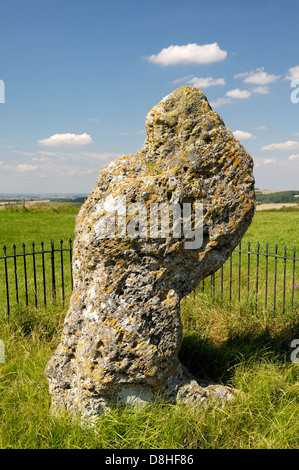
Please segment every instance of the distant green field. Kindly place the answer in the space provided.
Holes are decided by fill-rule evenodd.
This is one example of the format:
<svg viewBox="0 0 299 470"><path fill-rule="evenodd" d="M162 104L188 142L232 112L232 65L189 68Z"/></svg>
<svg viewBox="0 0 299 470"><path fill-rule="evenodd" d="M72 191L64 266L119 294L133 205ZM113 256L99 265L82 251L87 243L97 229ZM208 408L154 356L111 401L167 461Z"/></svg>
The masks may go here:
<svg viewBox="0 0 299 470"><path fill-rule="evenodd" d="M78 206L71 204L63 203L59 204L55 203L46 203L24 210L21 205L20 208L4 209L0 211L0 257L4 251L2 251L3 245L6 245L8 252L12 252L12 246L15 244L19 252L22 248L22 244L25 243L27 248L31 247L33 241L39 248L42 241L49 247L51 239L58 243L62 238L66 243L70 238L74 239L75 218L79 210Z"/></svg>
<svg viewBox="0 0 299 470"><path fill-rule="evenodd" d="M299 249L299 209L287 208L278 210L256 212L254 216L253 221L242 241L246 243L249 241L255 244L259 241L263 250L267 242L269 245L269 250L274 250L276 243L281 249L286 245L290 250L295 246Z"/></svg>

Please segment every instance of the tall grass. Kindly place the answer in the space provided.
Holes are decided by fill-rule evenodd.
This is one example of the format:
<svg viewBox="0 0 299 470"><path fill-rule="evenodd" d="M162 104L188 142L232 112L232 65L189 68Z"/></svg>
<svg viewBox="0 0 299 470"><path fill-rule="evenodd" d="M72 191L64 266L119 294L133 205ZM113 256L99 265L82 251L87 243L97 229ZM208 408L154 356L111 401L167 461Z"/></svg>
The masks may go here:
<svg viewBox="0 0 299 470"><path fill-rule="evenodd" d="M283 314L279 309L275 316L245 298L240 302L233 302L228 305L208 290L204 292L199 288L181 301L184 337L179 355L181 360L196 378L222 383L232 387L235 398L224 407L194 408L157 402L142 409L114 408L102 417L94 429L82 428L79 423L66 414L57 418L50 414L50 398L44 370L47 362L52 356L59 342L68 305L67 297L64 308L59 302L49 303L47 309L22 306L12 311L8 322L6 315L0 314L0 338L5 344L5 362L0 364L0 448L45 449L241 449L295 449L299 447L299 423L298 419L299 391L299 364L291 362L291 341L299 336L299 309L297 304ZM67 214L57 214L51 219L50 238L54 238L52 228L59 225L62 231L74 230L74 213L70 223ZM23 214L18 213L18 224L23 227L23 239L31 240L31 230L26 232ZM40 218L26 220L35 220L37 232L44 238L47 228L41 229L39 223L43 223L45 214L40 212ZM15 242L12 230L5 242ZM260 234L255 232L255 240L260 239ZM0 211L0 216L6 211Z"/></svg>
<svg viewBox="0 0 299 470"><path fill-rule="evenodd" d="M44 369L59 342L66 309L52 308L45 311L27 310L13 314L8 322L2 318L0 325L1 337L5 345L5 363L0 365L0 448L87 448L110 449L169 449L286 448L297 448L299 444L298 432L299 376L299 366L290 360L290 342L299 336L298 310L292 315L273 317L243 309L229 311L211 303L206 296L200 294L194 298L192 294L182 301L182 318L184 326L184 337L180 353L180 359L198 379L206 379L230 385L235 392L235 399L224 408L213 407L209 409L198 408L192 409L182 405L171 405L159 402L140 410L112 408L93 429L84 429L67 415L54 418L50 413L50 399Z"/></svg>

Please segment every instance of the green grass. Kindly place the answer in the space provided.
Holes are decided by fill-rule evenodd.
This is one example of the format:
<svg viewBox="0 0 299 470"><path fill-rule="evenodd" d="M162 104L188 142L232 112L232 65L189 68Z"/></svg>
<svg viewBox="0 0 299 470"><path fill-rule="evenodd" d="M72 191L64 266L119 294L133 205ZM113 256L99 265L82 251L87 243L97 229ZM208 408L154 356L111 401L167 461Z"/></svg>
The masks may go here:
<svg viewBox="0 0 299 470"><path fill-rule="evenodd" d="M287 208L278 210L256 212L254 216L253 221L246 233L242 241L245 246L250 240L256 248L257 242L260 242L262 249L265 249L266 242L269 244L269 248L273 253L276 243L279 247L281 251L285 245L291 250L296 246L299 252L299 208Z"/></svg>
<svg viewBox="0 0 299 470"><path fill-rule="evenodd" d="M181 360L195 375L231 385L235 390L236 398L224 408L213 408L206 410L199 408L190 410L187 406L157 403L138 411L113 408L94 429L83 429L66 415L59 418L50 415L50 399L44 371L47 360L51 357L59 341L65 311L55 309L42 314L33 310L13 316L9 323L2 319L0 326L6 354L5 363L0 365L0 448L43 448L154 449L191 449L288 448L298 448L299 366L290 361L290 341L299 334L298 316L276 319L253 317L249 311L239 311L228 312L206 303L199 305L192 298L187 298L183 307L182 315L185 329L185 333L180 355Z"/></svg>
<svg viewBox="0 0 299 470"><path fill-rule="evenodd" d="M299 394L299 363L292 363L290 358L292 350L290 346L293 339L299 338L299 307L287 310L283 316L280 310L275 316L245 299L227 306L212 297L209 291L202 293L200 288L182 301L182 318L184 329L184 336L179 358L196 377L230 385L235 390L236 398L224 408L193 409L180 405L171 405L159 402L138 411L114 408L102 418L94 429L83 429L67 415L57 418L50 415L50 400L47 381L44 372L47 361L51 358L60 340L63 322L68 306L67 298L63 308L59 302L49 304L47 309L30 307L12 311L8 322L5 314L0 315L0 338L5 344L5 362L0 365L0 448L69 449L244 449L297 449L299 445L299 425L298 416ZM8 245L21 241L28 243L53 238L57 244L60 239L72 236L77 209L65 207L55 212L36 211L18 212L0 211L1 225L0 241ZM252 242L279 243L298 246L296 226L298 220L296 212L256 213L252 226L246 235Z"/></svg>
<svg viewBox="0 0 299 470"><path fill-rule="evenodd" d="M24 210L23 206L12 206L8 208L0 210L0 257L2 253L3 244L7 246L8 253L12 253L12 247L14 243L20 252L23 242L30 249L33 241L39 248L42 241L49 246L51 239L53 239L58 243L62 238L66 243L70 238L74 239L75 217L80 207L70 203L41 203L37 205Z"/></svg>

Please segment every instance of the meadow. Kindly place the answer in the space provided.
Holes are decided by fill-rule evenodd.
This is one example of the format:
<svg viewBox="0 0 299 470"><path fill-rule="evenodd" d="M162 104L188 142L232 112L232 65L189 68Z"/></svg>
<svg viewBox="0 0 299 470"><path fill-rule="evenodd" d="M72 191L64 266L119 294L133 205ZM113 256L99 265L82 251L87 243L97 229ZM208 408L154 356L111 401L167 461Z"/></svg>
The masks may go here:
<svg viewBox="0 0 299 470"><path fill-rule="evenodd" d="M0 364L0 448L43 449L260 449L295 449L299 447L299 423L298 416L299 394L299 363L291 361L292 341L299 336L299 320L298 293L296 290L295 307L283 313L278 309L275 316L244 298L242 302L223 303L207 289L204 293L200 287L181 302L184 336L179 358L196 377L232 386L235 398L224 407L191 410L181 405L170 405L159 401L140 410L112 408L93 429L84 429L67 415L55 417L50 414L50 399L44 369L59 342L64 319L68 306L68 297L63 305L58 301L37 309L31 305L13 310L8 321L4 309L0 310L0 337L5 347L5 362ZM5 244L10 251L15 246L47 243L52 239L58 245L61 238L66 241L74 236L75 217L79 207L48 204L28 210L8 209L0 211L0 248ZM250 239L252 245L268 243L271 250L278 244L280 248L298 246L299 210L255 213L253 222L244 238L245 246Z"/></svg>
<svg viewBox="0 0 299 470"><path fill-rule="evenodd" d="M0 253L3 246L7 245L8 253L12 253L13 244L15 244L19 252L24 242L29 249L33 242L39 246L42 241L48 245L52 239L58 242L62 239L66 242L70 238L74 239L75 217L79 210L79 206L69 203L56 203L41 203L26 209L22 205L6 208L0 211Z"/></svg>

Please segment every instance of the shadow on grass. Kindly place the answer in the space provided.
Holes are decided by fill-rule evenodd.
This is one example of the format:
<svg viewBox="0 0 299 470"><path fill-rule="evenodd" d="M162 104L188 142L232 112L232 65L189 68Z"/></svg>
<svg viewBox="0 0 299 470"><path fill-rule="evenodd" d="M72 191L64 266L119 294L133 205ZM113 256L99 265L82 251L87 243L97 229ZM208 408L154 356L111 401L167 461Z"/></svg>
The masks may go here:
<svg viewBox="0 0 299 470"><path fill-rule="evenodd" d="M238 332L230 331L226 340L216 343L211 340L201 338L197 333L187 333L183 340L179 354L179 357L181 361L195 378L207 380L214 382L230 383L234 375L234 369L238 364L250 361L258 364L266 359L279 365L291 363L290 355L292 351L291 344L292 340L299 337L299 319L295 319L292 323L287 323L277 331L272 331L268 326L258 333L242 331Z"/></svg>

